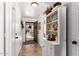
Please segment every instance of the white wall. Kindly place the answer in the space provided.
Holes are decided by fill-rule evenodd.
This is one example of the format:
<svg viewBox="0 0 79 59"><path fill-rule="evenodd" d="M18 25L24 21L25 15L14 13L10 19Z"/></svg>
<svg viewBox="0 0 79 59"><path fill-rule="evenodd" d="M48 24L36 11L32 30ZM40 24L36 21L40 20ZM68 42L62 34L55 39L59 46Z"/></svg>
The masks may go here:
<svg viewBox="0 0 79 59"><path fill-rule="evenodd" d="M0 56L3 56L4 54L4 3L0 2Z"/></svg>
<svg viewBox="0 0 79 59"><path fill-rule="evenodd" d="M40 21L40 29L38 31L38 42L39 42L41 46L45 45L45 43L43 39L44 39L44 34L43 36L44 32L46 35L46 32L44 30L44 20L46 23L46 19L44 18L47 18L43 15L41 15L38 19L38 24ZM46 29L46 28L45 27L45 29Z"/></svg>
<svg viewBox="0 0 79 59"><path fill-rule="evenodd" d="M39 30L38 31L38 43L41 45L42 49L42 55L47 56L54 56L54 46L53 46L46 41L46 16L42 14L43 15L40 15L39 19L38 17L38 22L41 22L40 27L41 25L41 29ZM44 36L45 34L45 38Z"/></svg>
<svg viewBox="0 0 79 59"><path fill-rule="evenodd" d="M59 12L60 25L60 44L55 46L55 55L58 56L66 56L66 6L61 6Z"/></svg>
<svg viewBox="0 0 79 59"><path fill-rule="evenodd" d="M6 6L5 11L6 9L5 14L5 18L6 24L5 22L6 27L5 25L6 29L5 27L6 33L6 55L12 55L12 53L11 49L13 49L12 46L13 48L12 43L13 37L12 36L13 32L12 34L12 28L13 30L12 25L12 9L13 3L8 3L8 2L4 4L6 5L5 8Z"/></svg>

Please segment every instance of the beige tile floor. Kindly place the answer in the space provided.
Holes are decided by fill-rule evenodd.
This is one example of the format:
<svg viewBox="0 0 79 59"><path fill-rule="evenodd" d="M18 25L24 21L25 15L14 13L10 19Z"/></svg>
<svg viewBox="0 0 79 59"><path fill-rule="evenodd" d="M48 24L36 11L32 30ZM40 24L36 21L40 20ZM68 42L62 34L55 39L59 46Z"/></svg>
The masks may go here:
<svg viewBox="0 0 79 59"><path fill-rule="evenodd" d="M36 43L32 43L34 44L29 44L23 45L19 54L19 56L41 56L42 54L42 49L40 45Z"/></svg>

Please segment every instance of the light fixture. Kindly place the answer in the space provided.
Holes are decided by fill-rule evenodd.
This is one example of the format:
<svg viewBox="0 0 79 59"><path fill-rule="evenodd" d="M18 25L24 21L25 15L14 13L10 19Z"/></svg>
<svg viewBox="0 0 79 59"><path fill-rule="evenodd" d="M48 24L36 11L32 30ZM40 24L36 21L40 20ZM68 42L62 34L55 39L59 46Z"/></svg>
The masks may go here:
<svg viewBox="0 0 79 59"><path fill-rule="evenodd" d="M33 2L30 4L34 7L37 7L39 4L37 2Z"/></svg>

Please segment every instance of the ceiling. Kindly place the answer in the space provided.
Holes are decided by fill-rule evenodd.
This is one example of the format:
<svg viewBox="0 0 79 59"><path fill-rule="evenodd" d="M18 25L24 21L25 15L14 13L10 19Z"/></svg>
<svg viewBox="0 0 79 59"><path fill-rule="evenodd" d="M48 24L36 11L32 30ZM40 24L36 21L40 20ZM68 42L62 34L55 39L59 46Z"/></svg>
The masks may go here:
<svg viewBox="0 0 79 59"><path fill-rule="evenodd" d="M19 4L20 6L22 17L38 17L45 11L47 7L51 5L52 6L53 6L53 2L38 2L39 4L35 9L32 5L31 7L31 2L20 2Z"/></svg>

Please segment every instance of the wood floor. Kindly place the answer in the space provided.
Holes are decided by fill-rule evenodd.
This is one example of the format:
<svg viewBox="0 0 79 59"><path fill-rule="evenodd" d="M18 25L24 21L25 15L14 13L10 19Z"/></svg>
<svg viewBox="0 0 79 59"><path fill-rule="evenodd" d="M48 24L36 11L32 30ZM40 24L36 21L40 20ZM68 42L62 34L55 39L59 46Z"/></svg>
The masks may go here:
<svg viewBox="0 0 79 59"><path fill-rule="evenodd" d="M40 45L36 43L31 43L33 44L23 44L23 45L19 54L19 56L41 56L42 54L42 49Z"/></svg>

